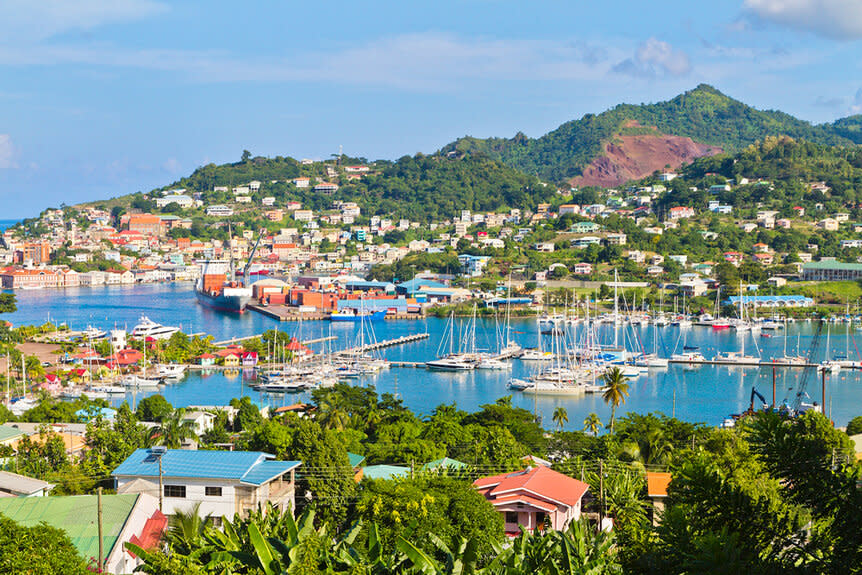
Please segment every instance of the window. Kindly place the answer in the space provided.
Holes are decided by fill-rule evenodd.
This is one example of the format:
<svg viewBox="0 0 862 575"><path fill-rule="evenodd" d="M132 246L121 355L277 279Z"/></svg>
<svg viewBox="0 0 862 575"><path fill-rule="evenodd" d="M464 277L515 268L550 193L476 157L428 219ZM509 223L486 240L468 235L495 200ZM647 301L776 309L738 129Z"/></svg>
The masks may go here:
<svg viewBox="0 0 862 575"><path fill-rule="evenodd" d="M209 497L222 497L222 487L217 487L205 486L205 495Z"/></svg>
<svg viewBox="0 0 862 575"><path fill-rule="evenodd" d="M506 523L518 523L518 513L516 512L511 511L507 511L505 515L505 519Z"/></svg>
<svg viewBox="0 0 862 575"><path fill-rule="evenodd" d="M164 485L164 497L181 498L186 498L186 486L168 485Z"/></svg>
<svg viewBox="0 0 862 575"><path fill-rule="evenodd" d="M212 526L216 528L221 528L222 526L223 520L222 522L222 517L218 516L210 516L209 520Z"/></svg>

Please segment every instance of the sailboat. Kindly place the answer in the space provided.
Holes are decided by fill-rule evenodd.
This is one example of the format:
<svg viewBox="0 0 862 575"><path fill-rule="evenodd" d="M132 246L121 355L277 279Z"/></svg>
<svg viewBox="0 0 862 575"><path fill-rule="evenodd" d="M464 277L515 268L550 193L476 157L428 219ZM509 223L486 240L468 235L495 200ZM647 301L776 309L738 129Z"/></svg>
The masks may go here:
<svg viewBox="0 0 862 575"><path fill-rule="evenodd" d="M838 373L841 369L841 363L830 357L832 353L830 342L830 326L827 322L827 329L826 352L827 359L823 360L818 368L818 371L826 371L832 373Z"/></svg>
<svg viewBox="0 0 862 575"><path fill-rule="evenodd" d="M437 354L437 359L425 362L425 365L430 369L446 371L467 371L475 369L476 365L475 357L475 353L465 353L463 337L459 342L458 350L454 350L455 327L453 310L442 339ZM475 331L472 340L474 351L475 345ZM448 346L448 353L445 353L446 346ZM475 329L475 324L473 321L473 329Z"/></svg>

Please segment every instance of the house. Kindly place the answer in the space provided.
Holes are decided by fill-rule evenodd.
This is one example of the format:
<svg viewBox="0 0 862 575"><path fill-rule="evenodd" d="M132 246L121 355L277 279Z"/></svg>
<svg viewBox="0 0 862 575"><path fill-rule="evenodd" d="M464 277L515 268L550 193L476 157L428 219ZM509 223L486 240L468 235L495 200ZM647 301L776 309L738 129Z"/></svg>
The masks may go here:
<svg viewBox="0 0 862 575"><path fill-rule="evenodd" d="M664 503L668 495L668 487L671 481L671 474L666 472L656 472L646 471L647 489L647 497L653 503L652 517L653 525L657 525L660 521L661 515L664 509Z"/></svg>
<svg viewBox="0 0 862 575"><path fill-rule="evenodd" d="M668 212L668 217L672 220L694 217L695 213L694 209L688 206L677 206L669 209Z"/></svg>
<svg viewBox="0 0 862 575"><path fill-rule="evenodd" d="M553 242L541 242L533 245L534 250L545 253L550 253L554 252L555 246Z"/></svg>
<svg viewBox="0 0 862 575"><path fill-rule="evenodd" d="M207 216L228 217L233 215L233 209L225 205L218 204L216 205L212 205L207 207L205 211Z"/></svg>
<svg viewBox="0 0 862 575"><path fill-rule="evenodd" d="M767 279L767 284L771 287L784 287L787 283L787 279L783 277L777 276L773 276Z"/></svg>
<svg viewBox="0 0 862 575"><path fill-rule="evenodd" d="M54 485L41 480L5 471L0 471L0 498L5 497L40 497L47 496L49 491L53 490Z"/></svg>
<svg viewBox="0 0 862 575"><path fill-rule="evenodd" d="M157 448L136 450L112 472L118 493L159 493L160 482L163 490L163 510L166 515L174 515L179 511L187 512L200 503L199 514L203 517L208 515L214 518L232 517L236 514L244 515L269 503L285 511L295 508L295 471L302 463L298 461L276 461L275 456L261 452L237 451L186 450Z"/></svg>
<svg viewBox="0 0 862 575"><path fill-rule="evenodd" d="M605 241L607 245L612 245L621 246L626 245L627 238L626 234L622 233L610 233L605 237Z"/></svg>
<svg viewBox="0 0 862 575"><path fill-rule="evenodd" d="M572 273L575 275L588 275L592 274L593 268L591 263L585 262L580 262L572 265Z"/></svg>
<svg viewBox="0 0 862 575"><path fill-rule="evenodd" d="M258 362L258 356L257 352L251 351L247 351L242 353L241 357L242 367L255 367Z"/></svg>
<svg viewBox="0 0 862 575"><path fill-rule="evenodd" d="M551 529L564 530L571 521L576 521L580 518L582 501L589 488L587 484L550 469L542 465L511 473L480 478L472 484L504 517L506 535L513 536L519 535L521 526L530 531L548 524Z"/></svg>
<svg viewBox="0 0 862 575"><path fill-rule="evenodd" d="M837 231L839 228L839 222L832 218L825 218L819 221L818 221L816 225L817 227L826 231Z"/></svg>
<svg viewBox="0 0 862 575"><path fill-rule="evenodd" d="M336 183L322 182L314 186L314 191L320 193L327 194L331 194L335 192L340 188Z"/></svg>
<svg viewBox="0 0 862 575"><path fill-rule="evenodd" d="M104 559L103 573L120 574L133 572L141 562L125 549L125 543L130 542L149 550L156 547L167 525L167 517L158 511L158 498L148 494L101 495L102 534L101 543L99 539L99 498L94 495L36 497L0 497L0 514L26 527L34 527L43 523L64 531L82 558L98 557L101 546Z"/></svg>
<svg viewBox="0 0 862 575"><path fill-rule="evenodd" d="M8 446L17 445L17 443L25 434L18 428L5 425L0 425L0 446Z"/></svg>
<svg viewBox="0 0 862 575"><path fill-rule="evenodd" d="M209 353L204 353L196 358L198 364L205 367L207 366L211 366L215 365L217 358L218 357Z"/></svg>
<svg viewBox="0 0 862 575"><path fill-rule="evenodd" d="M223 365L226 367L239 367L241 362L241 352L231 351L222 356L223 360Z"/></svg>
<svg viewBox="0 0 862 575"><path fill-rule="evenodd" d="M588 247L589 245L596 244L596 245L600 243L600 238L595 236L584 236L579 238L573 238L571 241L571 246L574 248L580 249Z"/></svg>
<svg viewBox="0 0 862 575"><path fill-rule="evenodd" d="M573 233L594 233L598 232L602 227L598 224L593 222L587 221L583 221L581 222L577 222L573 224L569 230Z"/></svg>
<svg viewBox="0 0 862 575"><path fill-rule="evenodd" d="M196 435L201 436L213 429L213 425L216 418L215 414L205 411L196 410L192 411L184 412L182 423L190 423L193 427Z"/></svg>

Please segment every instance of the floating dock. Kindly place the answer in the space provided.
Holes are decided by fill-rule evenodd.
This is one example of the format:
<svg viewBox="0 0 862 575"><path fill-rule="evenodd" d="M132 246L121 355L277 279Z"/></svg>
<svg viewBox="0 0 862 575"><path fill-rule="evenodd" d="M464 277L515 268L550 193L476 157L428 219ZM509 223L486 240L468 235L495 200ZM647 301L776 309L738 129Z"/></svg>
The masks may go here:
<svg viewBox="0 0 862 575"><path fill-rule="evenodd" d="M378 342L340 351L333 352L333 355L344 355L348 356L389 347L411 343L423 340L429 337L428 333L415 334Z"/></svg>

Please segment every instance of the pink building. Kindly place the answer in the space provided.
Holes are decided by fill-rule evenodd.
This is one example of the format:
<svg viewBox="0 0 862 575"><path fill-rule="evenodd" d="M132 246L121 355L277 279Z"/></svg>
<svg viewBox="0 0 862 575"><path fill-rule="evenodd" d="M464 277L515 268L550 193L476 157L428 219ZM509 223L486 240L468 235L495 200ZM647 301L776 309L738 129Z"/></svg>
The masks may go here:
<svg viewBox="0 0 862 575"><path fill-rule="evenodd" d="M478 479L472 485L504 516L506 533L510 536L518 536L521 527L530 530L544 526L546 519L551 529L564 530L571 521L580 519L582 499L589 489L587 484L552 470L548 467L541 465L521 471Z"/></svg>

